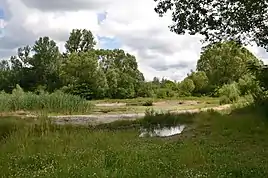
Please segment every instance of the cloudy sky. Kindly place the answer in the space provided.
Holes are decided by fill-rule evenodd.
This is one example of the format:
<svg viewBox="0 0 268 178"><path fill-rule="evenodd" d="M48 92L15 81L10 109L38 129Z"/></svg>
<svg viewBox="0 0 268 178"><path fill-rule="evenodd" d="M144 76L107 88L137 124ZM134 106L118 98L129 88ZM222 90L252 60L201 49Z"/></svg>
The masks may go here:
<svg viewBox="0 0 268 178"><path fill-rule="evenodd" d="M196 62L199 58L201 45L199 36L179 36L169 31L168 27L171 23L171 19L168 15L161 19L154 11L155 4L154 0L0 0L0 6L4 11L6 24L4 37L0 38L0 58L3 59L15 54L18 47L33 44L36 39L41 36L48 36L57 42L61 50L64 50L63 46L71 30L75 28L84 29L90 29L96 38L97 43L97 48L120 48L136 56L140 69L144 74L147 79L151 79L155 76L168 78L174 80L182 80L190 70L195 68ZM262 49L254 47L248 47L253 53L268 63L268 54Z"/></svg>

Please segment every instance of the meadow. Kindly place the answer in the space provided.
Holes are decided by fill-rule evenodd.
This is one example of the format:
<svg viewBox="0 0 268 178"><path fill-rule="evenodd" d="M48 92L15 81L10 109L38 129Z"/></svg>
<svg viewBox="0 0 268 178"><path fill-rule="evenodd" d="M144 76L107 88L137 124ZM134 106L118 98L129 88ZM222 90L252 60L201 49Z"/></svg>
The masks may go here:
<svg viewBox="0 0 268 178"><path fill-rule="evenodd" d="M119 100L96 100L88 101L79 97L58 92L50 94L46 93L36 94L22 91L18 87L12 94L0 93L0 109L1 113L0 122L0 163L1 177L106 177L183 177L187 178L200 177L248 177L253 178L268 177L268 136L267 115L250 105L235 105L228 112L210 110L197 113L171 113L180 110L219 106L219 99L206 97L185 97L165 99L142 98ZM82 114L92 114L99 115L112 114L139 113L146 112L145 117L137 120L120 120L110 123L95 125L55 125L49 115ZM168 137L139 137L142 128L153 129L159 127L169 127L183 125L187 125L181 134ZM239 103L246 103L246 98L241 98ZM28 114L35 114L34 118Z"/></svg>
<svg viewBox="0 0 268 178"><path fill-rule="evenodd" d="M119 121L112 123L99 125L94 127L90 126L52 125L48 118L37 118L39 119L12 117L2 117L0 124L0 161L1 177L190 177L245 177L256 178L268 176L268 137L268 133L266 116L250 108L236 109L228 114L211 111L192 114L180 114L180 115L164 113L157 114L149 113L143 119L135 121ZM164 138L154 137L139 138L140 126L153 127L159 124L167 126L182 124L187 124L186 129L179 135Z"/></svg>

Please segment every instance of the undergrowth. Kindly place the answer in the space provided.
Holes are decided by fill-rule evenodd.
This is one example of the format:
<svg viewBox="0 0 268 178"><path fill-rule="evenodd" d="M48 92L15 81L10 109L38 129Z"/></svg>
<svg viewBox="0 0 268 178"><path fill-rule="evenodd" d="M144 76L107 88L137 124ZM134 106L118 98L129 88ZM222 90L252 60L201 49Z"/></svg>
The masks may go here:
<svg viewBox="0 0 268 178"><path fill-rule="evenodd" d="M89 112L92 107L90 103L84 99L80 98L80 97L67 94L63 93L59 91L51 94L47 93L40 93L39 95L29 92L24 92L18 85L17 88L13 90L12 94L8 94L3 92L0 93L0 112L21 111L38 111L58 113L64 113L68 114L75 113L82 113Z"/></svg>

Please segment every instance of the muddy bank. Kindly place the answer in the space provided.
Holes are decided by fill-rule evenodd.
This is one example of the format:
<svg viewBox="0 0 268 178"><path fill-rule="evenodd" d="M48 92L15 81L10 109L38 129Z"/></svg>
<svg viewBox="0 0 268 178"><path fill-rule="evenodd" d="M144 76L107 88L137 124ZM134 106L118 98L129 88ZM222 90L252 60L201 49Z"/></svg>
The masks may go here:
<svg viewBox="0 0 268 178"><path fill-rule="evenodd" d="M48 116L51 118L56 119L53 121L57 124L74 124L85 125L89 124L93 125L103 123L110 123L119 120L133 120L141 118L145 116L145 113L133 113L131 114L115 114L95 115L74 115L54 116ZM184 113L197 113L202 111L206 111L211 109L219 111L228 109L232 105L221 105L223 106L205 108L199 109L193 109L185 110L173 111L170 113L179 113L177 114Z"/></svg>

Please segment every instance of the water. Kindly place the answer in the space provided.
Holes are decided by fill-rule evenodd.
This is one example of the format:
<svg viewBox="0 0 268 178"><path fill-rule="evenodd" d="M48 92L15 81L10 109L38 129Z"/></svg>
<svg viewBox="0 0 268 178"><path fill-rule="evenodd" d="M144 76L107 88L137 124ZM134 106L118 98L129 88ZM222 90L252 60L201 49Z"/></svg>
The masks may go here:
<svg viewBox="0 0 268 178"><path fill-rule="evenodd" d="M178 126L168 127L159 128L151 130L148 131L147 129L143 129L141 135L140 133L139 137L151 136L149 137L166 137L175 135L179 134L184 130L185 126L186 125L182 125Z"/></svg>

